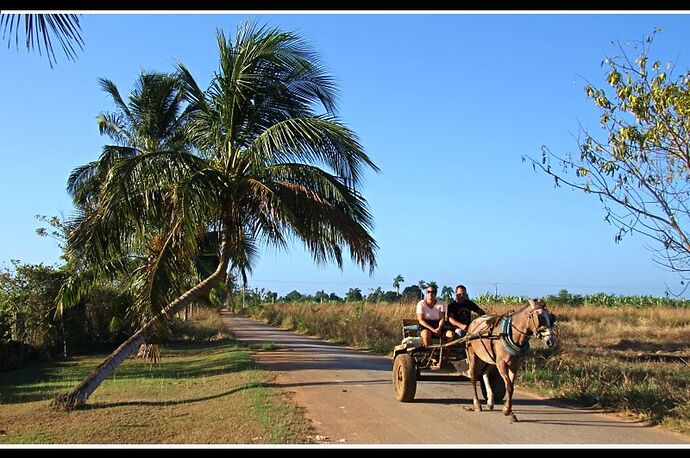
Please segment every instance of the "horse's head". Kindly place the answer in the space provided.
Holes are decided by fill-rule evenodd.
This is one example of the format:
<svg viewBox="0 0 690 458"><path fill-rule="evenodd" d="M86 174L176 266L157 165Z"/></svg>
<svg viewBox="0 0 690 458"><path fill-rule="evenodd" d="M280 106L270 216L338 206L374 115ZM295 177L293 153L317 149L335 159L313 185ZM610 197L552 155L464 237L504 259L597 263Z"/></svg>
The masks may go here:
<svg viewBox="0 0 690 458"><path fill-rule="evenodd" d="M548 311L544 302L542 299L531 299L529 302L532 309L530 313L530 326L535 336L543 341L548 349L557 343L557 338L553 329L555 321L555 316Z"/></svg>

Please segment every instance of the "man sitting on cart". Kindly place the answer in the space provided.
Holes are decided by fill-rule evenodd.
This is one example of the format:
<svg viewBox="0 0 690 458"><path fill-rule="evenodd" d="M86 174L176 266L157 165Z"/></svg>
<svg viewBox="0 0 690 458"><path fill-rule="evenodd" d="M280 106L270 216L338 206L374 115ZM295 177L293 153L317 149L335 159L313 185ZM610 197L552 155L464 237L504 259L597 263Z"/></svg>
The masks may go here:
<svg viewBox="0 0 690 458"><path fill-rule="evenodd" d="M433 284L426 287L426 293L425 298L419 301L416 306L416 313L420 328L420 333L423 345L427 346L431 345L432 336L441 337L443 326L445 322L445 304L437 299L437 287Z"/></svg>
<svg viewBox="0 0 690 458"><path fill-rule="evenodd" d="M481 316L487 313L475 303L468 298L467 290L464 285L458 285L455 290L456 294L456 299L447 305L447 315L448 323L447 327L452 328L446 330L446 337L451 340L462 337L466 332L469 325L472 320L472 311Z"/></svg>

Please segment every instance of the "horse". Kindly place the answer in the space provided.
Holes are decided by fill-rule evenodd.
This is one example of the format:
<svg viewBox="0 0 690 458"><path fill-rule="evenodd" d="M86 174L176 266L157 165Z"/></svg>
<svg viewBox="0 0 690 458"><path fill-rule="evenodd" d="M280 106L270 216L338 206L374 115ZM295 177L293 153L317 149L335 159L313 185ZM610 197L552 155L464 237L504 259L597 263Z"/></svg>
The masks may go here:
<svg viewBox="0 0 690 458"><path fill-rule="evenodd" d="M506 398L503 409L503 414L510 417L512 423L518 421L512 410L512 400L515 377L529 350L529 338L535 334L549 348L558 343L553 328L555 317L547 310L543 299L530 299L528 304L515 312L500 316L483 316L472 321L467 331L467 356L470 378L474 391L474 411L482 411L477 393L476 380L481 374L486 388L487 408L493 411L494 403L493 393L490 386L489 372L495 365L504 382L506 389Z"/></svg>

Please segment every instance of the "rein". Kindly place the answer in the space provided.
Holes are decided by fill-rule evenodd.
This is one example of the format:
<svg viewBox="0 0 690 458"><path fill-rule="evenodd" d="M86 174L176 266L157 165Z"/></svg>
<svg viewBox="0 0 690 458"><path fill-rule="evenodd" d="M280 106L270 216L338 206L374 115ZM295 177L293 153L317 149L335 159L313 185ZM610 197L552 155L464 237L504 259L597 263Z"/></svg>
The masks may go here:
<svg viewBox="0 0 690 458"><path fill-rule="evenodd" d="M496 356L492 350L494 348L489 342L487 347L487 341L496 340L502 337L499 335L493 335L492 332L498 322L494 322L488 329L488 334L482 335L481 330L479 333L472 335L468 335L468 340L480 339L481 344L484 349L491 359L494 365L496 364Z"/></svg>

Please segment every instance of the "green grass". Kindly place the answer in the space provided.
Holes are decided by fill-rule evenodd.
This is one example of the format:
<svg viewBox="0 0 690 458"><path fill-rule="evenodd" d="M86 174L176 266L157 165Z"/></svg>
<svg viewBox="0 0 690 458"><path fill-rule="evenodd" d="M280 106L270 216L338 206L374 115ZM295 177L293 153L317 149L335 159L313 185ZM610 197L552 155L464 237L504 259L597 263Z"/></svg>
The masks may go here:
<svg viewBox="0 0 690 458"><path fill-rule="evenodd" d="M254 347L256 349L260 351L274 351L282 348L284 348L279 345L273 342L266 342Z"/></svg>
<svg viewBox="0 0 690 458"><path fill-rule="evenodd" d="M90 397L86 408L70 412L52 409L49 404L53 397L75 386L89 372L107 355L88 356L51 364L44 363L18 370L5 372L0 380L0 442L7 444L106 443L306 443L308 428L299 409L277 388L272 385L272 373L257 369L248 350L229 338L212 342L179 342L163 346L160 364L151 364L139 358L129 358Z"/></svg>

